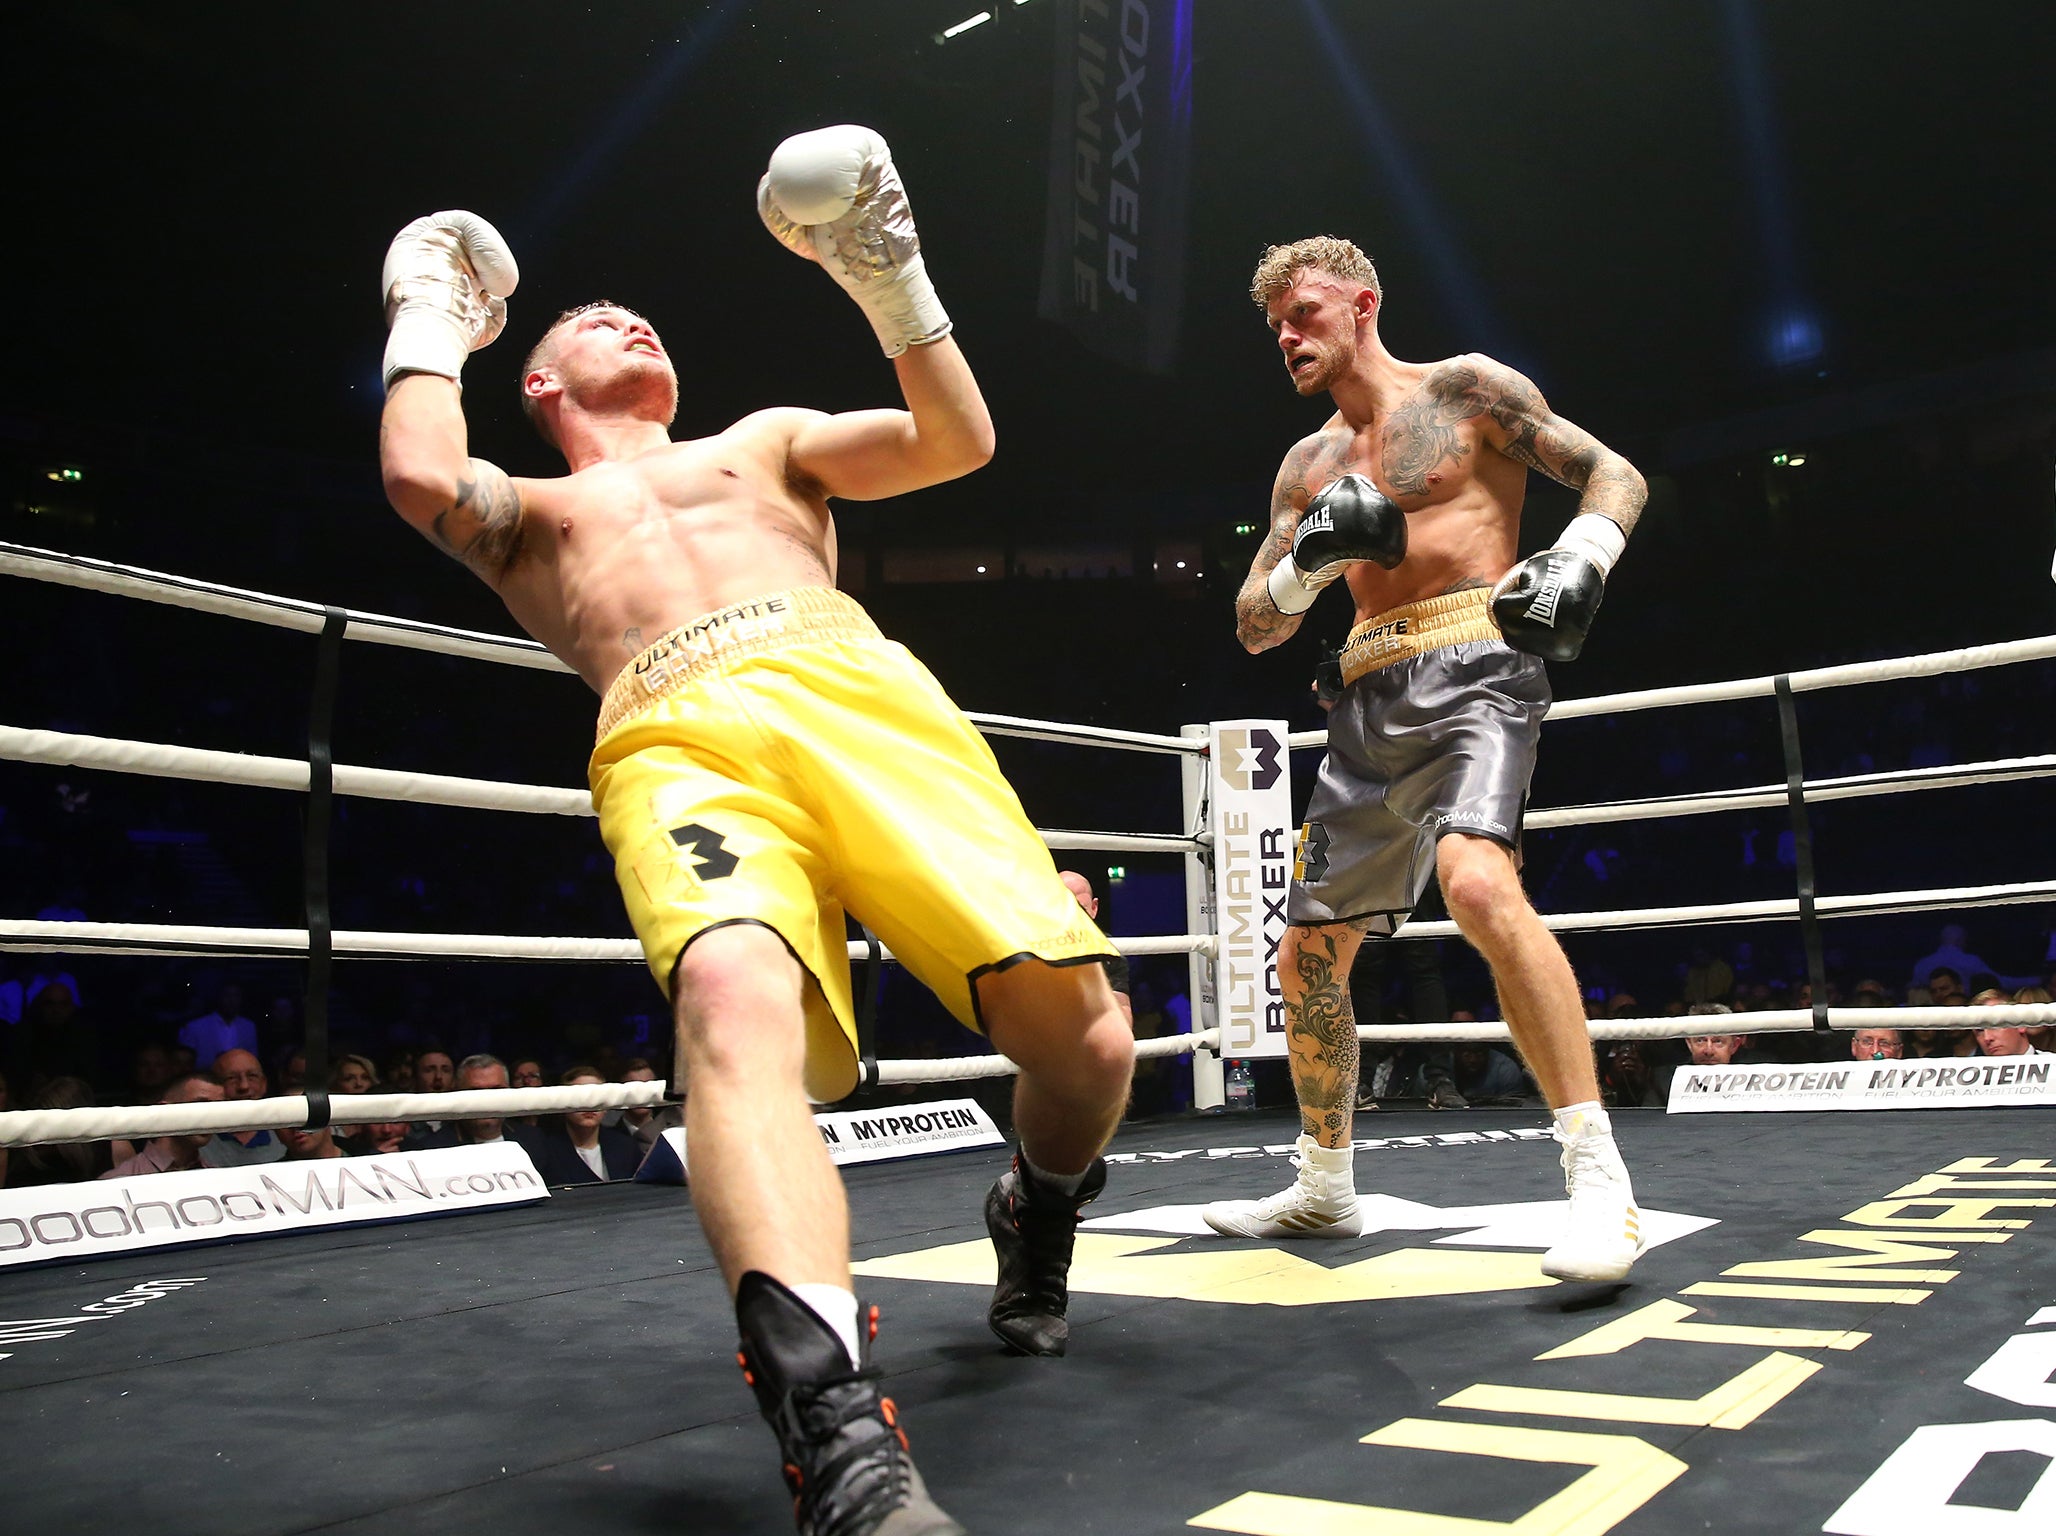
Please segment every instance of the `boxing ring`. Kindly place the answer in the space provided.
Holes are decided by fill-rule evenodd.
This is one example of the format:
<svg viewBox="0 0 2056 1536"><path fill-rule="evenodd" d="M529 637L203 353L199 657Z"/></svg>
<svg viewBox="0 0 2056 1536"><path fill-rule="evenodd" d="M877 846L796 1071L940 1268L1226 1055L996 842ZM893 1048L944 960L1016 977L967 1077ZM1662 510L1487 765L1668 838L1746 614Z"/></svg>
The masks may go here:
<svg viewBox="0 0 2056 1536"><path fill-rule="evenodd" d="M1268 1192L1285 1176L1297 1118L1262 1112L1131 1124L1115 1139L1109 1193L1090 1212L1072 1279L1074 1348L1062 1363L1001 1357L981 1323L992 1264L977 1210L999 1151L847 1167L859 1291L885 1311L881 1359L936 1494L972 1531L1418 1533L1765 1530L2030 1532L2056 1515L2055 1107L1862 1116L1618 1117L1654 1241L1624 1287L1561 1285L1535 1266L1563 1193L1538 1112L1379 1113L1357 1161L1372 1218L1362 1239L1295 1248L1202 1237L1195 1213L1205 1200ZM25 1469L7 1496L27 1528L157 1531L784 1530L791 1519L731 1360L734 1325L714 1260L674 1189L626 1183L574 1190L444 1220L297 1231L291 1237L0 1270L0 1414ZM1215 722L1172 736L974 714L987 733L1176 759L1183 789L1176 833L1044 831L1050 848L1182 857L1187 931L1115 941L1124 954L1189 956L1193 1032L1137 1044L1138 1057L1191 1054L1198 1104L1220 1105L1223 1058L1281 1054L1267 952L1284 920L1262 893L1291 817L1250 810L1289 795L1288 755L1325 739L1266 721ZM591 815L586 792L335 763L325 724L345 640L560 672L562 664L526 641L344 610L5 544L0 574L194 609L321 637L308 758L271 758L0 725L0 759L308 793L316 827L334 794L538 815ZM1720 700L1774 699L1786 729L1786 784L1530 811L1530 829L1785 807L1804 851L1807 804L2056 775L2056 755L1809 781L1790 708L1796 693L2056 658L2051 637L1898 660L1558 703L1549 723ZM643 963L633 939L352 931L327 923L324 844L310 836L304 929L5 920L0 949L46 953L307 957L317 977L336 960ZM662 1083L4 1113L0 1145L656 1104ZM1828 1008L1817 929L1838 917L2050 901L2056 881L1822 895L1803 850L1792 898L1543 916L1559 933L1775 920L1801 925L1818 1007L1745 1016L1749 1032L1966 1026L1965 1010ZM868 1084L909 1086L1008 1073L1003 1056L865 1063ZM1595 1040L1730 1032L1735 1018L1595 1020ZM1503 1024L1360 1026L1373 1042L1507 1040ZM2056 1023L2056 1006L1980 1008L1977 1023ZM1400 937L1451 937L1454 925L1420 921ZM325 1048L310 1007L309 1082Z"/></svg>

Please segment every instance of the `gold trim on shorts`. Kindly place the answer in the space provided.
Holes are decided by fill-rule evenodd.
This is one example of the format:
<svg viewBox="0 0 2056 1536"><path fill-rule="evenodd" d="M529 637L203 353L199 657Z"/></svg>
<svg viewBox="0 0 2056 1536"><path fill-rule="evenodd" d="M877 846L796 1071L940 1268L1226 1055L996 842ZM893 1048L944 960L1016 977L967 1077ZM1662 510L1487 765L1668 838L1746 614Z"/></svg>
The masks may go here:
<svg viewBox="0 0 2056 1536"><path fill-rule="evenodd" d="M632 715L716 670L793 644L881 639L876 625L856 601L831 587L802 587L766 594L704 614L664 633L623 668L606 692L598 719L596 739L602 739Z"/></svg>
<svg viewBox="0 0 2056 1536"><path fill-rule="evenodd" d="M1374 671L1430 651L1462 643L1501 640L1501 633L1490 614L1491 589L1478 587L1399 606L1354 625L1339 657L1345 687Z"/></svg>

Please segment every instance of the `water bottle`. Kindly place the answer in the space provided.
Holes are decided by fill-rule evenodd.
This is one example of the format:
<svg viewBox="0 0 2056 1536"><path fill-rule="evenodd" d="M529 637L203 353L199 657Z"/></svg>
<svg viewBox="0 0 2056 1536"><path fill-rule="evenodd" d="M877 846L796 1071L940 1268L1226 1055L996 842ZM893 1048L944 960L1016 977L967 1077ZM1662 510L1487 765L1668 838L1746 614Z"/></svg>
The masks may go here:
<svg viewBox="0 0 2056 1536"><path fill-rule="evenodd" d="M1252 1067L1246 1059L1234 1059L1227 1063L1224 1072L1224 1094L1226 1108L1231 1111L1253 1109L1256 1101Z"/></svg>

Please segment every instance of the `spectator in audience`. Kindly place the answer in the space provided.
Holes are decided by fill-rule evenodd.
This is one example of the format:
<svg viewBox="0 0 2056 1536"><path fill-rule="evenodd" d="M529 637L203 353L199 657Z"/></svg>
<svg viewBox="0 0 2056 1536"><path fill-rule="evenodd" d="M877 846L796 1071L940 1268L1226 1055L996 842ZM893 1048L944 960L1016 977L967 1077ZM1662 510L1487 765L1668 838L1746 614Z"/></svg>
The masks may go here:
<svg viewBox="0 0 2056 1536"><path fill-rule="evenodd" d="M1600 1076L1603 1102L1613 1106L1628 1107L1662 1107L1667 1099L1639 1043L1632 1041L1615 1041L1608 1044L1601 1057Z"/></svg>
<svg viewBox="0 0 2056 1536"><path fill-rule="evenodd" d="M52 979L31 994L20 1025L19 1060L30 1088L36 1090L58 1078L70 1077L90 1080L98 1066L97 1032L90 1017L80 1009L70 983Z"/></svg>
<svg viewBox="0 0 2056 1536"><path fill-rule="evenodd" d="M148 1141L140 1150L97 1176L102 1179L122 1178L174 1171L185 1171L199 1166L199 1153L211 1137L203 1133L159 1136ZM220 1084L205 1076L194 1074L166 1087L157 1102L168 1104L221 1101L225 1096Z"/></svg>
<svg viewBox="0 0 2056 1536"><path fill-rule="evenodd" d="M634 1137L645 1152L656 1138L658 1131L652 1128L657 1118L656 1109L645 1107L610 1111L603 1124L610 1123ZM656 1081L655 1070L645 1058L635 1057L624 1063L618 1081L622 1083Z"/></svg>
<svg viewBox="0 0 2056 1536"><path fill-rule="evenodd" d="M402 1047L391 1051L387 1054L380 1076L381 1083L389 1086L389 1091L404 1092L412 1090L415 1079L416 1053L410 1048Z"/></svg>
<svg viewBox="0 0 2056 1536"><path fill-rule="evenodd" d="M540 1132L528 1127L512 1125L502 1117L461 1119L453 1123L459 1144L482 1145L507 1141L523 1147L533 1155L538 1147ZM500 1059L484 1052L466 1057L457 1067L456 1075L458 1091L504 1089L510 1086L509 1070Z"/></svg>
<svg viewBox="0 0 2056 1536"><path fill-rule="evenodd" d="M287 1149L283 1139L268 1130L216 1134L203 1145L198 1156L203 1166L213 1168L264 1164L284 1159ZM268 1081L260 1062L252 1052L238 1047L221 1051L215 1059L213 1075L224 1091L224 1098L233 1101L251 1101L267 1097Z"/></svg>
<svg viewBox="0 0 2056 1536"><path fill-rule="evenodd" d="M1850 1049L1852 1058L1859 1061L1903 1059L1905 1053L1898 1030L1884 1027L1867 1027L1853 1032Z"/></svg>
<svg viewBox="0 0 2056 1536"><path fill-rule="evenodd" d="M408 1122L398 1121L370 1124L346 1128L338 1141L346 1156L358 1156L396 1153L402 1151L405 1140L412 1128Z"/></svg>
<svg viewBox="0 0 2056 1536"><path fill-rule="evenodd" d="M132 1055L125 1102L141 1105L165 1102L163 1095L173 1081L171 1053L159 1042L148 1042L137 1048Z"/></svg>
<svg viewBox="0 0 2056 1536"><path fill-rule="evenodd" d="M542 1130L539 1150L532 1155L543 1181L550 1186L630 1179L640 1164L643 1150L627 1132L603 1125L604 1111L596 1110L566 1112L558 1125ZM607 1079L594 1068L578 1066L563 1074L562 1082L567 1086L604 1083Z"/></svg>
<svg viewBox="0 0 2056 1536"><path fill-rule="evenodd" d="M1733 968L1726 960L1716 956L1703 945L1693 949L1683 978L1682 991L1683 1001L1687 1003L1727 1002L1733 994L1735 979Z"/></svg>
<svg viewBox="0 0 2056 1536"><path fill-rule="evenodd" d="M540 1061L532 1057L515 1059L510 1068L510 1086L518 1088L536 1088L544 1085L544 1073ZM511 1117L510 1122L532 1129L539 1127L539 1117L534 1115Z"/></svg>
<svg viewBox="0 0 2056 1536"><path fill-rule="evenodd" d="M1989 1057L2010 1056L2038 1056L2044 1054L2031 1047L2024 1029L2016 1027L1995 1026L1977 1029L1975 1033L1981 1054ZM2010 1001L2001 994L2001 1002Z"/></svg>
<svg viewBox="0 0 2056 1536"><path fill-rule="evenodd" d="M1938 966L1931 970L1925 979L1929 1005L1941 1007L1964 1005L1967 1000L1963 991L1961 974L1948 966Z"/></svg>
<svg viewBox="0 0 2056 1536"><path fill-rule="evenodd" d="M219 1056L230 1050L240 1050L254 1055L259 1045L255 1023L242 1015L242 994L239 986L231 981L220 988L215 1010L187 1022L179 1031L178 1040L193 1051L195 1071L211 1072Z"/></svg>
<svg viewBox="0 0 2056 1536"><path fill-rule="evenodd" d="M1134 1021L1131 993L1130 967L1125 956L1116 954L1100 962L1106 973L1117 1003L1132 1028ZM1096 923L1100 904L1088 878L1076 871L1062 870L1058 875L1085 914Z"/></svg>
<svg viewBox="0 0 2056 1536"><path fill-rule="evenodd" d="M8 1188L16 1188L93 1180L112 1166L113 1158L108 1142L96 1142L39 1145L14 1149L8 1165ZM92 1106L96 1102L89 1083L75 1076L59 1076L45 1083L29 1106L38 1110L67 1109Z"/></svg>
<svg viewBox="0 0 2056 1536"><path fill-rule="evenodd" d="M1904 1034L1904 1054L1907 1059L1923 1059L1967 1056L1977 1054L1974 1034L1970 1030L1952 1029L1913 1029Z"/></svg>
<svg viewBox="0 0 2056 1536"><path fill-rule="evenodd" d="M371 1092L378 1084L377 1068L369 1058L360 1054L346 1053L338 1058L331 1069L328 1087L331 1093L355 1095Z"/></svg>
<svg viewBox="0 0 2056 1536"><path fill-rule="evenodd" d="M1469 1104L1489 1100L1519 1099L1528 1092L1525 1075L1519 1065L1503 1052L1485 1043L1468 1043L1455 1046L1452 1053L1453 1080L1458 1090ZM1453 1018L1452 1022L1470 1022Z"/></svg>
<svg viewBox="0 0 2056 1536"><path fill-rule="evenodd" d="M183 1044L174 1044L169 1048L171 1081L177 1081L198 1073L196 1054L191 1047Z"/></svg>
<svg viewBox="0 0 2056 1536"><path fill-rule="evenodd" d="M1912 968L1911 979L1916 985L1926 981L1932 971L1938 968L1949 968L1961 975L1966 972L1990 969L1982 959L1966 950L1967 931L1962 925L1951 923L1940 928L1940 943L1935 950L1915 961Z"/></svg>
<svg viewBox="0 0 2056 1536"><path fill-rule="evenodd" d="M277 1090L281 1096L299 1095L305 1091L306 1059L304 1050L296 1046L284 1048L278 1057Z"/></svg>
<svg viewBox="0 0 2056 1536"><path fill-rule="evenodd" d="M2025 1031L2031 1045L2038 1053L2049 1053L2056 1050L2056 1025L2027 1026ZM2013 1001L2017 1004L2049 1004L2052 1000L2051 992L2047 988L2039 986L2028 986L2020 989L2014 996Z"/></svg>
<svg viewBox="0 0 2056 1536"><path fill-rule="evenodd" d="M1692 1064L1696 1066L1742 1064L1752 1064L1755 1058L1747 1053L1751 1038L1745 1034L1706 1034L1689 1036L1687 1046ZM1700 1016L1730 1013L1729 1009L1717 1004L1702 1004L1691 1007L1690 1014Z"/></svg>
<svg viewBox="0 0 2056 1536"><path fill-rule="evenodd" d="M1857 983L1852 993L1849 1006L1856 1008L1881 1008L1891 1006L1891 1000L1882 983L1874 978L1865 978Z"/></svg>
<svg viewBox="0 0 2056 1536"><path fill-rule="evenodd" d="M421 1050L414 1058L412 1075L413 1091L419 1095L451 1092L455 1085L455 1065L450 1055L440 1047L430 1046ZM406 1143L407 1150L417 1150L457 1144L458 1138L453 1123L438 1119L414 1121Z"/></svg>

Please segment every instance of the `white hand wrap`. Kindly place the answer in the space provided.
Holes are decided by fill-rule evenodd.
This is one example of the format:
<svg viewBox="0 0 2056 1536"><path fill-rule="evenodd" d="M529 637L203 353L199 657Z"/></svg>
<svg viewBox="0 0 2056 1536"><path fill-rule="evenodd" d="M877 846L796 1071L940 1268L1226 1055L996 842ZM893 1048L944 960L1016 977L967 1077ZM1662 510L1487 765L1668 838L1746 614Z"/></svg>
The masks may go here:
<svg viewBox="0 0 2056 1536"><path fill-rule="evenodd" d="M898 357L910 346L933 342L950 333L951 325L927 277L908 198L883 138L868 128L844 124L790 137L777 147L757 191L760 216L775 238L800 255L821 264L866 313L887 357Z"/></svg>
<svg viewBox="0 0 2056 1536"><path fill-rule="evenodd" d="M1340 577L1346 568L1344 563L1331 564L1310 573L1302 570L1288 553L1272 569L1267 578L1267 587L1274 605L1281 614L1292 615L1303 613L1309 609L1321 591Z"/></svg>
<svg viewBox="0 0 2056 1536"><path fill-rule="evenodd" d="M1575 551L1590 560L1598 569L1602 578L1606 577L1624 549L1626 536L1622 529L1609 518L1598 514L1581 514L1572 520L1552 548Z"/></svg>
<svg viewBox="0 0 2056 1536"><path fill-rule="evenodd" d="M422 372L458 380L467 355L498 337L506 321L506 298L518 285L518 268L505 240L491 223L468 211L451 210L416 219L402 229L388 248L383 271L383 296L390 331L382 372L387 390L403 373Z"/></svg>

